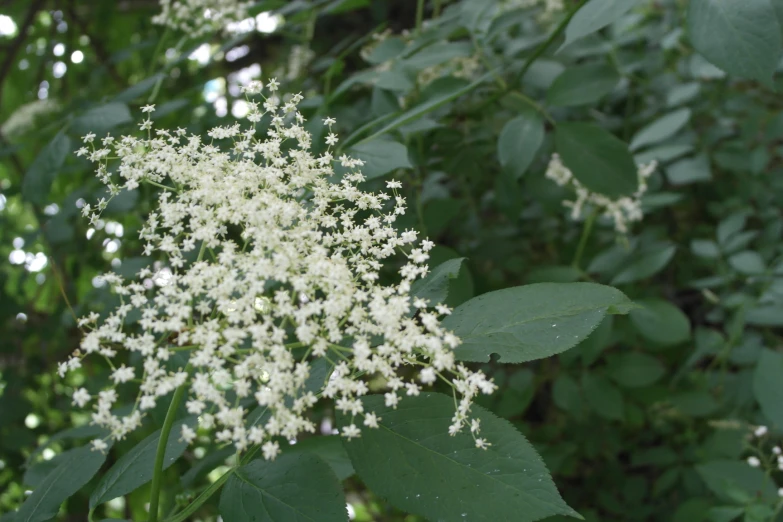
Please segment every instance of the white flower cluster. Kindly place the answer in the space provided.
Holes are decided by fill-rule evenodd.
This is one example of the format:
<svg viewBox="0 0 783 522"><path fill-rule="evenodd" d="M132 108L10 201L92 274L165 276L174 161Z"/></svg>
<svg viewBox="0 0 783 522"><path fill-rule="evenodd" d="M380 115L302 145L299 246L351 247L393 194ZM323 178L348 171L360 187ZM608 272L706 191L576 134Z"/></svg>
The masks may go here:
<svg viewBox="0 0 783 522"><path fill-rule="evenodd" d="M145 414L175 388L186 386L186 409L199 418L199 429L213 433L217 442L234 444L239 451L258 444L268 460L280 452L275 437L290 439L316 428L308 412L321 396L333 400L336 408L354 419L341 432L349 438L361 435L357 423L374 429L381 418L364 408L361 397L370 392L369 381L385 394L386 407L396 407L404 395L413 396L439 379L452 386L458 407L449 431L453 434L468 426L479 448L489 444L478 436L479 424L469 416L472 402L479 393L491 394L496 387L485 375L456 363L453 350L461 340L441 327L439 317L450 312L446 306L410 296L412 282L428 273L427 261L433 242L419 239L413 229L400 232L393 226L406 207L397 182L388 182L391 194L360 191L362 161L343 156L338 161L349 171L340 179L333 172L332 146L339 138L330 130L335 120L326 118L328 150L316 158L311 152L311 137L297 108L302 96L278 97L276 80L270 80L260 103L249 98L249 127L235 124L210 130L206 141L180 130L154 129L149 117L139 125L148 137L104 138L99 146L94 135L85 136L86 145L76 152L97 164L97 174L113 195L146 183L162 188L156 210L150 214L140 233L148 254L165 258L166 267L141 270L137 280L127 282L114 273L104 277L122 303L100 322L94 313L80 322L88 330L77 352L59 368L61 375L80 367L85 356L104 358L111 366L114 386L94 394L80 388L72 395L75 405L93 405L92 422L109 429L113 438L121 439L140 425ZM120 400L116 385L138 383L133 412L120 418L113 412ZM332 375L314 389L305 387L314 364L328 364ZM394 257L401 263L394 284L382 284L381 267ZM94 209L85 205L84 213L94 221L108 202L101 200ZM268 411L261 421L248 424L248 412L259 407ZM198 432L186 426L179 436L191 442ZM249 94L262 94L260 81L245 88ZM174 364L175 354L187 353L188 364ZM95 440L95 448L105 448L104 440Z"/></svg>
<svg viewBox="0 0 783 522"><path fill-rule="evenodd" d="M766 463L771 464L773 459L777 467L778 471L783 471L783 451L780 446L776 445L772 447L772 455ZM759 439L766 437L769 432L768 427L763 425L759 425L753 429L753 436ZM746 459L749 466L759 468L763 463L760 458L756 456L751 456ZM779 491L779 495L783 498L783 487ZM763 455L763 452L759 449L759 454Z"/></svg>
<svg viewBox="0 0 783 522"><path fill-rule="evenodd" d="M170 27L187 33L193 37L197 37L213 31L223 31L231 24L235 24L247 18L248 8L252 5L252 1L240 0L160 0L161 12L152 18L153 23Z"/></svg>
<svg viewBox="0 0 783 522"><path fill-rule="evenodd" d="M546 177L552 180L560 186L570 186L576 191L576 201L564 201L563 204L571 209L571 217L575 220L581 216L586 204L591 205L604 216L613 221L616 231L622 234L627 233L629 223L641 221L643 217L641 206L641 198L648 189L647 180L657 168L657 162L653 161L646 165L639 165L637 173L638 177L638 189L632 196L613 199L599 193L592 192L577 180L572 173L562 162L559 156L556 152L551 159L546 172Z"/></svg>

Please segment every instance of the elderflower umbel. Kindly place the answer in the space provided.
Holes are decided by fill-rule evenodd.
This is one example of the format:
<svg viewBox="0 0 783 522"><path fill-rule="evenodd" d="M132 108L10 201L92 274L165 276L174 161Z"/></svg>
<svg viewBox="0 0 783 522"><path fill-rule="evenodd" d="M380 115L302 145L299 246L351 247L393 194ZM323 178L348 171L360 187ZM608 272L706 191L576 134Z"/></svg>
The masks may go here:
<svg viewBox="0 0 783 522"><path fill-rule="evenodd" d="M572 173L562 162L559 156L556 152L551 159L546 172L546 177L552 180L560 186L570 186L576 191L576 201L564 201L563 204L571 209L571 218L575 220L579 218L583 211L585 204L593 206L605 217L613 221L616 231L624 235L628 230L628 224L642 220L641 198L648 189L647 180L657 168L657 162L654 161L646 165L639 165L637 173L638 177L638 189L631 197L624 197L614 200L602 194L593 192L588 189L574 177Z"/></svg>
<svg viewBox="0 0 783 522"><path fill-rule="evenodd" d="M101 321L95 313L79 322L88 330L75 354L60 366L61 375L80 367L85 357L104 358L112 363L111 380L117 385L138 387L132 413L118 417L119 394L113 386L92 395L80 388L72 398L77 405L93 404L92 422L108 429L113 439L121 439L141 425L146 414L177 387L185 386L185 410L199 418L197 428L183 427L179 438L191 443L199 430L212 433L218 442L234 444L239 451L259 445L265 458L272 459L281 451L275 437L290 439L317 428L308 413L321 396L333 400L336 409L352 418L341 430L346 438L360 437L360 425L375 429L383 419L365 408L360 398L369 393L368 379L383 383L386 406L393 407L441 378L453 386L458 402L449 432L455 435L468 425L478 447L488 446L469 414L474 397L497 388L485 375L456 363L453 351L461 340L440 326L439 317L450 312L447 306L411 298L411 284L428 273L427 259L434 244L410 230L399 233L393 225L405 211L405 199L395 191L401 184L389 181L390 194L361 191L363 161L344 156L338 161L349 170L340 180L334 174L332 149L314 157L304 118L296 109L303 96L249 97L248 127L238 123L209 130L207 140L179 130L154 129L150 117L154 107L144 107L143 138L104 139L100 148L92 135L77 153L97 164L97 175L113 196L146 183L163 189L139 234L147 254L158 258L155 268L144 268L130 282L111 272L102 278L120 298L120 305ZM380 270L393 256L402 261L395 284L381 284ZM83 214L95 223L107 201L92 207L85 205ZM311 371L318 363L331 369L328 379ZM245 89L250 94L261 94L262 84L256 81ZM327 117L328 143L334 143L333 119ZM270 121L267 130L257 132L255 122ZM279 83L270 79L265 90L275 92ZM266 413L248 420L248 413L257 409ZM95 449L106 449L105 440L94 440Z"/></svg>

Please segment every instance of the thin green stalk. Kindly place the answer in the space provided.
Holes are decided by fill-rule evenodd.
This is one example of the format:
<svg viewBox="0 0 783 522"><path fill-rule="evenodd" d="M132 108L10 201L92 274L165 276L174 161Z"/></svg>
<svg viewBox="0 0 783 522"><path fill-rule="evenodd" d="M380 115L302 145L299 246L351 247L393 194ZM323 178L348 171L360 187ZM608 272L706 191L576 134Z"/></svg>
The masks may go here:
<svg viewBox="0 0 783 522"><path fill-rule="evenodd" d="M581 0L566 16L560 23L555 30L546 41L542 43L528 59L521 70L517 75L513 84L518 84L523 78L525 74L536 60L541 57L552 44L565 30L571 19L587 0Z"/></svg>
<svg viewBox="0 0 783 522"><path fill-rule="evenodd" d="M177 410L184 396L186 385L184 384L176 388L167 412L161 432L157 448L150 493L149 512L149 522L157 522L158 518L159 502L166 448L169 436L173 426Z"/></svg>
<svg viewBox="0 0 783 522"><path fill-rule="evenodd" d="M424 0L417 0L416 23L416 34L420 34L422 29L424 10Z"/></svg>
<svg viewBox="0 0 783 522"><path fill-rule="evenodd" d="M215 493L216 493L234 472L236 468L231 468L207 488L198 495L194 501L178 513L166 519L164 522L184 522L205 502Z"/></svg>
<svg viewBox="0 0 783 522"><path fill-rule="evenodd" d="M579 243L572 263L572 267L579 268L580 261L595 221L597 219L598 213L594 210L585 221Z"/></svg>

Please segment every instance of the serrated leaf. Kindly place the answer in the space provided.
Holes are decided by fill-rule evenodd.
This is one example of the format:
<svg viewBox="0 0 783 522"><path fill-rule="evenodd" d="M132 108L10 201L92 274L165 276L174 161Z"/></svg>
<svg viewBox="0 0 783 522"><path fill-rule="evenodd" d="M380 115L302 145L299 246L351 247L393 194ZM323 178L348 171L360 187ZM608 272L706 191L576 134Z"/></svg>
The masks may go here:
<svg viewBox="0 0 783 522"><path fill-rule="evenodd" d="M575 106L593 104L611 92L618 84L620 77L615 68L607 64L599 63L582 65L567 69L556 79L547 92L547 104L554 106Z"/></svg>
<svg viewBox="0 0 783 522"><path fill-rule="evenodd" d="M770 86L783 49L781 30L775 11L770 0L690 0L688 4L687 25L691 42L697 51L708 60L728 73L747 78L752 78Z"/></svg>
<svg viewBox="0 0 783 522"><path fill-rule="evenodd" d="M612 198L616 198L634 193L638 187L637 167L625 143L598 126L588 123L558 123L555 134L556 148L564 164L582 184L592 191L600 193Z"/></svg>
<svg viewBox="0 0 783 522"><path fill-rule="evenodd" d="M91 509L103 503L131 492L153 479L154 463L161 430L157 430L126 453L114 464L102 478L91 495L89 504ZM196 417L189 417L175 422L167 442L163 469L167 469L183 454L188 445L180 436L181 426L186 425L193 427L196 423Z"/></svg>
<svg viewBox="0 0 783 522"><path fill-rule="evenodd" d="M224 485L219 504L219 512L225 522L345 522L347 518L345 498L339 481L327 464L314 455L308 453L296 454L282 453L274 461L256 460L237 469Z"/></svg>
<svg viewBox="0 0 783 522"><path fill-rule="evenodd" d="M396 409L385 407L383 396L374 395L361 398L366 410L376 412L380 417L378 429L364 429L361 437L344 443L357 472L372 491L386 498L400 509L434 520L488 522L503 520L527 522L558 514L578 516L561 498L542 460L531 445L508 421L502 420L480 406L474 405L470 413L481 421L481 435L493 444L486 451L476 448L473 437L465 432L450 437L448 429L455 411L452 397L436 393L423 393L418 396L404 398ZM340 414L337 420L342 427L351 422L350 416Z"/></svg>
<svg viewBox="0 0 783 522"><path fill-rule="evenodd" d="M533 161L544 140L545 133L544 124L539 115L531 111L527 111L506 123L499 136L497 150L499 162L504 169L517 179L525 173Z"/></svg>
<svg viewBox="0 0 783 522"><path fill-rule="evenodd" d="M412 168L413 166L410 162L407 149L403 144L391 140L378 138L371 141L361 143L355 146L351 150L351 155L356 158L363 160L365 163L361 170L367 179L371 179L382 176L394 170L402 168Z"/></svg>
<svg viewBox="0 0 783 522"><path fill-rule="evenodd" d="M461 338L462 344L454 350L458 360L488 362L492 354L499 354L499 363L519 363L544 358L571 348L586 338L601 322L607 313L626 313L635 306L623 293L616 289L593 283L540 283L490 292L474 298L462 304L443 320L442 325Z"/></svg>
<svg viewBox="0 0 783 522"><path fill-rule="evenodd" d="M85 485L98 471L106 458L106 454L92 450L91 446L85 446L70 453L69 457L61 462L38 486L22 505L16 515L15 522L40 522L47 521L56 516L61 504Z"/></svg>
<svg viewBox="0 0 783 522"><path fill-rule="evenodd" d="M52 184L56 176L63 165L67 156L72 152L71 139L61 131L41 150L27 171L23 179L22 190L25 199L39 205L47 201Z"/></svg>

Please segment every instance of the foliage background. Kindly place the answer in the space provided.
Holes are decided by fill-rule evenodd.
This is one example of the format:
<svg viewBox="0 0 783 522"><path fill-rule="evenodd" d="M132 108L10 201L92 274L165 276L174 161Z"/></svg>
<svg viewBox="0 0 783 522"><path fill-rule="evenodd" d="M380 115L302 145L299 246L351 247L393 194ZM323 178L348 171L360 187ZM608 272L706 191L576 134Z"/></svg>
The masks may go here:
<svg viewBox="0 0 783 522"><path fill-rule="evenodd" d="M687 30L688 1L640 0L605 28L556 53L560 39L532 62L531 57L577 2L565 1L564 10L547 15L544 6L510 7L500 16L490 16L489 1L431 2L420 15L415 0L259 1L251 10L266 27L276 20L276 30L189 39L151 24L156 2L34 1L1 3L0 14L12 18L17 29L0 37L0 133L0 514L12 512L74 441L51 436L88 419L71 409L68 391L81 382L59 380L53 369L79 344L73 316L112 305L112 297L94 278L109 269L132 274L142 262L136 233L151 202L149 187L111 203L102 228L91 229L77 207L102 197L88 164L70 154L86 131L132 132L140 104L154 100L156 123L200 133L244 110L237 86L251 77L279 76L287 91L306 93L308 119L335 116L344 149L371 158L367 174L377 186L392 175L403 181L413 212L406 218L438 244L431 267L453 258L466 258L448 290L452 307L484 292L532 282L583 280L615 285L643 307L624 317L610 317L580 346L553 358L523 365L485 365L502 389L483 405L510 421L532 441L543 456L565 500L588 520L627 521L771 520L780 517L775 463L752 469L744 459L758 451L766 457L783 422L783 357L779 350L783 323L782 178L783 124L778 79L765 82L724 73L695 51ZM592 122L630 144L637 162L660 161L644 200L645 218L622 236L600 219L586 236L584 220L573 221L561 202L573 196L543 176L551 153L558 148L555 125L567 121ZM372 495L354 475L344 482L357 520L418 520ZM546 131L537 147L537 137L511 135L510 154L498 147L509 120L540 121ZM144 487L121 502L109 503L105 516L143 518ZM206 444L201 452L190 452L167 472L180 477L218 450ZM86 520L86 496L75 496L61 509L60 520ZM774 428L763 440L750 439L748 427L763 424ZM107 379L100 369L87 367L81 379ZM199 517L214 520L216 503L206 504ZM380 148L370 137L391 123ZM185 486L169 493L171 503L191 490ZM372 35L385 31L394 35L377 44Z"/></svg>

